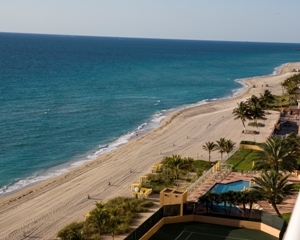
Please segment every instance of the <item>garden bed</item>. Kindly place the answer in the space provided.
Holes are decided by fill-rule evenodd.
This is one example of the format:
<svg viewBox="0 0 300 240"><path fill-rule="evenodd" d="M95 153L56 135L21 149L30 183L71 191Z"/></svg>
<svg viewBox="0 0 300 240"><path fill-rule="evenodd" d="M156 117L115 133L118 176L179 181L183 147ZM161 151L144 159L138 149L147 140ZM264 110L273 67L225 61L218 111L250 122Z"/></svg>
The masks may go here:
<svg viewBox="0 0 300 240"><path fill-rule="evenodd" d="M243 130L242 133L247 134L259 134L259 132L254 130Z"/></svg>

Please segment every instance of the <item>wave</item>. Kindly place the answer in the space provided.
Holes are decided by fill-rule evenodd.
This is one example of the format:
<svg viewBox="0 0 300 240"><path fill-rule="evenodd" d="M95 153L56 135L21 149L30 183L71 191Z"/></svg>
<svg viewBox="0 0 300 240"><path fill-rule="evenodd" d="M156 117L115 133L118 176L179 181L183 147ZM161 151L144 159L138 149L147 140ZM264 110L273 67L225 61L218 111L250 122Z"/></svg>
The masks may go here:
<svg viewBox="0 0 300 240"><path fill-rule="evenodd" d="M190 108L206 104L210 102L215 101L225 100L238 95L242 93L248 86L242 79L235 79L236 82L242 85L242 88L233 89L231 95L220 98L206 99L200 101L195 103L189 104L166 110L162 110L153 115L151 119L147 122L140 125L135 129L133 131L121 136L113 141L109 143L100 146L92 153L83 158L74 160L54 167L49 169L42 173L36 174L33 176L18 181L12 185L0 188L0 196L6 195L17 191L26 187L37 183L50 178L58 176L69 171L70 169L81 166L85 163L91 161L95 160L99 155L112 151L125 144L129 141L136 138L141 136L149 132L155 128L159 126L160 122L167 116L176 111L186 108ZM287 64L285 63L275 68L271 75L275 75L279 73L282 68ZM51 110L49 108L44 114L45 114ZM156 103L160 103L159 99Z"/></svg>
<svg viewBox="0 0 300 240"><path fill-rule="evenodd" d="M133 131L121 136L115 140L107 144L101 145L92 154L88 154L86 157L79 159L73 160L63 164L53 167L42 173L36 174L32 176L18 181L12 185L0 188L0 196L9 194L17 191L26 187L37 183L50 178L58 176L69 171L70 169L78 167L83 165L84 163L95 160L99 155L109 152L116 149L122 145L126 144L130 140L145 134L149 132L153 129L157 127L164 118L169 114L170 110L163 110L155 114L149 122L141 124L135 129Z"/></svg>
<svg viewBox="0 0 300 240"><path fill-rule="evenodd" d="M289 63L285 63L275 68L274 69L273 73L270 75L275 75L279 74L282 68L288 64Z"/></svg>

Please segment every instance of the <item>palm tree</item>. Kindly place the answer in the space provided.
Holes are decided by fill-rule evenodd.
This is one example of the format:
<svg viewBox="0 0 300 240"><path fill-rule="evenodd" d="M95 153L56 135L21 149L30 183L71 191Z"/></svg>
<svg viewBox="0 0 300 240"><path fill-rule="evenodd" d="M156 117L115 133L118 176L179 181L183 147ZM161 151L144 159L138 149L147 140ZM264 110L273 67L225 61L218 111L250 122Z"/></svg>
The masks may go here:
<svg viewBox="0 0 300 240"><path fill-rule="evenodd" d="M218 193L214 192L211 192L210 197L211 203L211 207L213 211L213 203L215 203L217 205L222 202L219 200L221 200Z"/></svg>
<svg viewBox="0 0 300 240"><path fill-rule="evenodd" d="M105 204L104 204L101 202L96 202L96 208L91 211L88 220L89 222L94 224L97 226L98 230L99 238L101 235L101 230L102 226L104 226L107 220L109 215L108 214L107 210L105 208Z"/></svg>
<svg viewBox="0 0 300 240"><path fill-rule="evenodd" d="M192 162L193 161L189 158L181 159L183 158L179 155L173 155L170 157L165 157L162 162L168 166L173 172L176 180L177 178L178 180L179 173L183 170L187 169L191 166Z"/></svg>
<svg viewBox="0 0 300 240"><path fill-rule="evenodd" d="M219 151L221 155L221 159L222 159L224 151L225 152L226 152L225 150L226 140L225 138L221 138L217 141L215 142L217 143L216 150L217 150Z"/></svg>
<svg viewBox="0 0 300 240"><path fill-rule="evenodd" d="M224 212L226 216L227 212L226 214L227 203L228 197L228 192L222 192L221 194L220 192L219 198L220 202L223 202L224 204Z"/></svg>
<svg viewBox="0 0 300 240"><path fill-rule="evenodd" d="M248 196L246 197L248 197L249 209L249 216L247 217L250 217L252 209L254 203L256 203L260 200L262 200L262 196L261 193L254 189L253 189L246 191L248 192Z"/></svg>
<svg viewBox="0 0 300 240"><path fill-rule="evenodd" d="M204 146L203 144L202 146L204 150L208 151L209 155L209 163L211 159L211 152L217 150L216 147L218 146L213 142L207 141L209 142L205 142Z"/></svg>
<svg viewBox="0 0 300 240"><path fill-rule="evenodd" d="M238 200L237 201L238 203L243 205L244 218L247 218L247 212L246 205L249 204L248 217L249 218L251 214L252 208L254 203L257 203L258 200L262 200L262 196L261 195L258 191L254 189L251 189L249 190L237 192L237 196Z"/></svg>
<svg viewBox="0 0 300 240"><path fill-rule="evenodd" d="M246 218L246 204L250 203L249 202L248 195L249 195L248 191L239 191L241 192L237 192L237 196L238 200L237 201L238 203L243 205L244 218Z"/></svg>
<svg viewBox="0 0 300 240"><path fill-rule="evenodd" d="M257 120L262 119L264 119L265 115L265 114L260 104L258 102L256 105L252 105L249 110L249 112L251 116L254 121L255 125L258 126L257 121Z"/></svg>
<svg viewBox="0 0 300 240"><path fill-rule="evenodd" d="M267 172L262 173L261 177L255 177L254 180L256 183L256 185L252 187L259 192L263 197L266 200L270 203L276 212L278 216L282 218L282 216L278 209L276 204L280 201L285 197L294 194L295 191L293 187L293 184L287 184L289 175L287 175L283 176L282 174L275 171L270 171L269 173Z"/></svg>
<svg viewBox="0 0 300 240"><path fill-rule="evenodd" d="M193 166L194 159L190 157L186 157L183 159L182 170L191 171L192 171L192 164Z"/></svg>
<svg viewBox="0 0 300 240"><path fill-rule="evenodd" d="M289 95L289 103L290 105L292 101L295 101L295 92L298 88L296 84L294 83L290 83L287 88L287 92Z"/></svg>
<svg viewBox="0 0 300 240"><path fill-rule="evenodd" d="M174 155L170 156L166 156L163 160L162 163L167 166L167 167L174 175L176 180L178 177L179 172L180 168L181 163L182 165L182 160L180 155Z"/></svg>
<svg viewBox="0 0 300 240"><path fill-rule="evenodd" d="M243 102L237 103L238 107L232 110L234 111L232 112L235 117L234 120L241 119L243 125L244 131L245 132L246 130L245 123L247 119L250 120L252 119L250 114L249 107L246 103L242 101Z"/></svg>
<svg viewBox="0 0 300 240"><path fill-rule="evenodd" d="M114 235L115 231L117 228L120 222L119 218L118 217L119 212L117 207L114 207L109 209L109 216L107 222L107 226L109 229L112 235L112 236L114 240Z"/></svg>
<svg viewBox="0 0 300 240"><path fill-rule="evenodd" d="M235 144L232 140L228 139L230 140L225 140L224 149L227 154L229 154L229 152L231 152L235 146L236 142Z"/></svg>
<svg viewBox="0 0 300 240"><path fill-rule="evenodd" d="M268 108L270 104L274 103L275 99L273 95L271 94L271 90L270 92L267 88L267 90L265 90L263 94L260 94L260 98L265 104L266 108Z"/></svg>
<svg viewBox="0 0 300 240"><path fill-rule="evenodd" d="M300 150L300 136L297 134L293 132L294 133L290 133L286 138L286 142L287 140L289 147L290 145L290 148L295 150L296 154L299 154Z"/></svg>
<svg viewBox="0 0 300 240"><path fill-rule="evenodd" d="M229 216L231 213L232 206L236 205L238 202L238 192L230 190L231 191L227 191L227 201L229 205Z"/></svg>
<svg viewBox="0 0 300 240"><path fill-rule="evenodd" d="M211 192L209 192L201 196L198 200L199 202L205 205L206 211L208 214L209 212L209 207L211 204L212 200L210 196L211 194Z"/></svg>
<svg viewBox="0 0 300 240"><path fill-rule="evenodd" d="M273 170L276 172L282 171L284 172L293 172L297 167L297 159L296 150L286 139L279 137L271 137L267 142L262 145L263 151L258 152L255 158L255 165L254 169L259 170L266 171Z"/></svg>
<svg viewBox="0 0 300 240"><path fill-rule="evenodd" d="M246 100L246 104L251 107L255 106L256 105L260 105L260 103L261 103L259 98L257 96L253 95L251 97Z"/></svg>

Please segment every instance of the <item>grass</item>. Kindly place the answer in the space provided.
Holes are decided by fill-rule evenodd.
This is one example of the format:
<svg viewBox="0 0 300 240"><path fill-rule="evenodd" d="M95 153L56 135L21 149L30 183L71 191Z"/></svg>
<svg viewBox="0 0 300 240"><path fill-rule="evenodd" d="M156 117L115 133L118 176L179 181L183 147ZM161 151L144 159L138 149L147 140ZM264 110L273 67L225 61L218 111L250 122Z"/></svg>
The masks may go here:
<svg viewBox="0 0 300 240"><path fill-rule="evenodd" d="M294 184L294 186L293 186L296 191L300 191L300 183L296 183L298 184Z"/></svg>
<svg viewBox="0 0 300 240"><path fill-rule="evenodd" d="M291 217L292 212L288 212L290 213L286 213L282 214L283 219L284 219L288 224ZM295 190L300 191L300 183L296 183L298 184L294 184L293 186Z"/></svg>
<svg viewBox="0 0 300 240"><path fill-rule="evenodd" d="M201 176L205 170L206 171L208 170L216 163L214 162L208 162L204 160L195 160L192 165L192 169L193 168L196 173L197 171L197 177Z"/></svg>
<svg viewBox="0 0 300 240"><path fill-rule="evenodd" d="M292 213L291 211L290 213L286 213L282 214L283 219L284 219L288 224Z"/></svg>
<svg viewBox="0 0 300 240"><path fill-rule="evenodd" d="M235 154L228 159L226 163L228 164L232 164L234 169L237 171L237 170L246 171L251 171L252 169L252 161L253 161L257 151L249 149L239 149Z"/></svg>
<svg viewBox="0 0 300 240"><path fill-rule="evenodd" d="M278 109L282 107L286 107L289 106L289 96L288 94L284 94L279 96L276 95L272 95L275 97L275 101L273 105L272 103L271 107L270 105L271 109L277 108Z"/></svg>

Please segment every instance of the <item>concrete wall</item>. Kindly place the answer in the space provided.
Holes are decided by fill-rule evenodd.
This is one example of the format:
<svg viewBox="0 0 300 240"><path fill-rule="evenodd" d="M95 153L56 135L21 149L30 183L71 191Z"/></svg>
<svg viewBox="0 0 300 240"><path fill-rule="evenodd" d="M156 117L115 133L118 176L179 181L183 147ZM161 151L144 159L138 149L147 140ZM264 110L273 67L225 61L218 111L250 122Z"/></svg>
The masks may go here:
<svg viewBox="0 0 300 240"><path fill-rule="evenodd" d="M167 188L160 192L160 207L161 207L165 205L182 204L187 202L187 197L188 193L185 189L184 193L182 190L182 192L175 189L171 189Z"/></svg>
<svg viewBox="0 0 300 240"><path fill-rule="evenodd" d="M181 204L180 211L180 216L183 216L183 204L187 202L187 198L188 194L187 190L183 191L179 191L175 189L170 188L166 188L160 192L160 207L167 205Z"/></svg>
<svg viewBox="0 0 300 240"><path fill-rule="evenodd" d="M242 220L230 219L226 218L226 221L224 218L220 218L207 216L195 215L194 217L194 221L199 222L214 224L228 226L243 228L245 228L259 230L261 229L260 222L255 222Z"/></svg>
<svg viewBox="0 0 300 240"><path fill-rule="evenodd" d="M193 222L191 221L220 225L251 229L258 230L262 231L275 237L279 237L280 231L280 230L271 227L263 223L243 220L230 219L226 218L227 219L221 218L208 216L194 215L185 215L187 216L182 216L166 217L162 219L139 240L147 240L165 224L169 224L185 222Z"/></svg>
<svg viewBox="0 0 300 240"><path fill-rule="evenodd" d="M275 237L279 237L280 231L280 230L274 228L267 225L263 223L261 223L261 228L260 230L271 235Z"/></svg>

